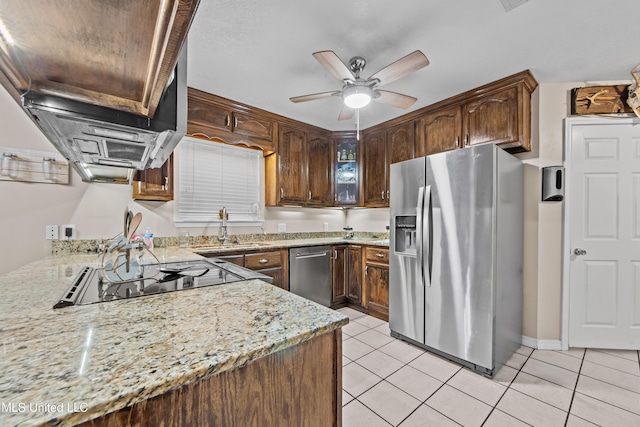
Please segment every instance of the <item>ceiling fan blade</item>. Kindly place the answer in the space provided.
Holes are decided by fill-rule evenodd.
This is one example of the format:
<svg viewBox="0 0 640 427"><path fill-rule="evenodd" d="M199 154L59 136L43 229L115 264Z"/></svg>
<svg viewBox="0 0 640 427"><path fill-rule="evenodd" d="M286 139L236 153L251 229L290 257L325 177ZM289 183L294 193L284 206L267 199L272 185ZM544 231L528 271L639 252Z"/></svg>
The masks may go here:
<svg viewBox="0 0 640 427"><path fill-rule="evenodd" d="M292 97L289 100L295 103L310 101L325 98L327 98L331 96L336 95L342 93L339 91L334 91L330 92L325 92L306 95L302 96Z"/></svg>
<svg viewBox="0 0 640 427"><path fill-rule="evenodd" d="M394 92L383 90L374 90L381 95L377 98L373 98L374 101L399 108L406 109L413 105L417 100L417 98L401 94Z"/></svg>
<svg viewBox="0 0 640 427"><path fill-rule="evenodd" d="M429 62L426 56L421 51L417 50L412 53L398 60L372 75L366 81L371 81L376 79L379 80L379 86L386 84L399 79L409 74L427 66Z"/></svg>
<svg viewBox="0 0 640 427"><path fill-rule="evenodd" d="M317 61L322 65L338 79L344 82L345 80L354 81L355 77L354 76L349 69L339 58L334 52L329 50L330 51L323 51L317 52L312 54Z"/></svg>
<svg viewBox="0 0 640 427"><path fill-rule="evenodd" d="M350 108L345 105L343 105L342 109L338 117L338 121L342 121L350 119L354 116L354 109Z"/></svg>

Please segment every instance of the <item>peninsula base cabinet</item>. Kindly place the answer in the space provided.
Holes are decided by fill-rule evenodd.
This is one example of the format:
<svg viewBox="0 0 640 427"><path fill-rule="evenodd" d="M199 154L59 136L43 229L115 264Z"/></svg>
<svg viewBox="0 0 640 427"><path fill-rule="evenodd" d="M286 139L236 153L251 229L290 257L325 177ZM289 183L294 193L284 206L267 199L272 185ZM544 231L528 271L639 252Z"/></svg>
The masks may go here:
<svg viewBox="0 0 640 427"><path fill-rule="evenodd" d="M342 333L339 329L315 337L299 344L252 361L243 366L208 377L82 424L82 426L108 427L121 426L262 426L340 426L342 417Z"/></svg>

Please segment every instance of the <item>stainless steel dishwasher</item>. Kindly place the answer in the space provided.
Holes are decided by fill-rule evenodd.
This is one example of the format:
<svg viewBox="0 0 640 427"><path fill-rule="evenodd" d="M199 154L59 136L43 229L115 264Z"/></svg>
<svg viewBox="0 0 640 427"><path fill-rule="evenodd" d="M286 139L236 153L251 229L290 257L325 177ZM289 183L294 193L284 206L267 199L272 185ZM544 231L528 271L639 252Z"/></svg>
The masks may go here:
<svg viewBox="0 0 640 427"><path fill-rule="evenodd" d="M309 247L290 248L289 253L289 287L291 292L328 307L331 301L330 264L330 246L311 246Z"/></svg>

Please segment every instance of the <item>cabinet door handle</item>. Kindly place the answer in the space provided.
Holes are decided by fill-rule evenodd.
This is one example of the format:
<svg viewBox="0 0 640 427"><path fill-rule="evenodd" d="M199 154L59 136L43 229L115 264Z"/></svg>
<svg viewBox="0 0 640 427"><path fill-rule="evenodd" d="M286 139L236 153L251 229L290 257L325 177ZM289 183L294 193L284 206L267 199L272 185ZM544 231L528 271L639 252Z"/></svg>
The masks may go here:
<svg viewBox="0 0 640 427"><path fill-rule="evenodd" d="M335 194L334 195L334 201L337 202L338 201L338 197L337 193Z"/></svg>
<svg viewBox="0 0 640 427"><path fill-rule="evenodd" d="M366 266L365 269L365 276L369 275L368 274L368 266Z"/></svg>
<svg viewBox="0 0 640 427"><path fill-rule="evenodd" d="M258 261L260 264L264 264L268 263L268 259L263 259L265 258L261 259Z"/></svg>
<svg viewBox="0 0 640 427"><path fill-rule="evenodd" d="M465 135L465 146L469 146L469 135L467 135L469 134Z"/></svg>
<svg viewBox="0 0 640 427"><path fill-rule="evenodd" d="M385 193L384 189L381 193L381 197L384 201L385 197Z"/></svg>
<svg viewBox="0 0 640 427"><path fill-rule="evenodd" d="M308 192L308 199L311 200L312 196L312 194L310 190Z"/></svg>
<svg viewBox="0 0 640 427"><path fill-rule="evenodd" d="M460 138L458 135L456 138L456 148L460 148Z"/></svg>
<svg viewBox="0 0 640 427"><path fill-rule="evenodd" d="M169 186L169 179L166 175L165 180L165 182L163 190L168 190Z"/></svg>
<svg viewBox="0 0 640 427"><path fill-rule="evenodd" d="M337 259L338 258L337 251L338 250L334 250L334 259Z"/></svg>
<svg viewBox="0 0 640 427"><path fill-rule="evenodd" d="M380 253L376 253L375 256L379 258L384 258L384 254Z"/></svg>
<svg viewBox="0 0 640 427"><path fill-rule="evenodd" d="M234 127L236 127L237 129L238 123L237 116L236 118L234 115Z"/></svg>
<svg viewBox="0 0 640 427"><path fill-rule="evenodd" d="M228 114L225 118L225 125L227 128L230 124L230 117Z"/></svg>
<svg viewBox="0 0 640 427"><path fill-rule="evenodd" d="M284 191L282 187L280 189L280 194L281 198L284 198Z"/></svg>
<svg viewBox="0 0 640 427"><path fill-rule="evenodd" d="M389 199L389 198L390 193L388 189L386 192L386 198Z"/></svg>

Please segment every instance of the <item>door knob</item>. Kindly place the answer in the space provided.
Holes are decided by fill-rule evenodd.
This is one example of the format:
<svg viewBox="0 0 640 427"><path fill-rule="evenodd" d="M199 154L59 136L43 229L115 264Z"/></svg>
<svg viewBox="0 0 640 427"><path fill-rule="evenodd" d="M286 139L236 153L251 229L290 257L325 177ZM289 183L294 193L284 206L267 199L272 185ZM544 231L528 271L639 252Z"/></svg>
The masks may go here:
<svg viewBox="0 0 640 427"><path fill-rule="evenodd" d="M575 249L574 250L574 254L577 256L586 255L586 250L578 248L577 248Z"/></svg>

